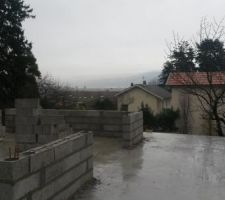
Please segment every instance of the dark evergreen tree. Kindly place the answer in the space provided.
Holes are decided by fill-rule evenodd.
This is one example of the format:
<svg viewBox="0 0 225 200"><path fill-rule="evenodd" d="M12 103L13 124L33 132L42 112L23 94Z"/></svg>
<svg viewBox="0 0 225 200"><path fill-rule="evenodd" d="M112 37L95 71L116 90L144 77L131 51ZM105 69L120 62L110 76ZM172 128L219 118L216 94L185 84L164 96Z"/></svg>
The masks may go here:
<svg viewBox="0 0 225 200"><path fill-rule="evenodd" d="M159 76L159 81L160 85L165 85L165 84L170 73L170 72L174 71L174 67L172 63L169 61L168 61L164 64L163 69Z"/></svg>
<svg viewBox="0 0 225 200"><path fill-rule="evenodd" d="M161 84L165 84L170 72L176 71L180 71L184 72L193 71L195 70L195 62L194 64L195 55L193 47L190 45L188 41L180 41L174 48L170 50L170 54L166 63L164 64L163 69L159 77L159 80Z"/></svg>
<svg viewBox="0 0 225 200"><path fill-rule="evenodd" d="M180 41L177 46L173 49L170 56L169 57L170 61L173 66L175 71L182 71L184 72L193 71L195 67L194 60L195 56L193 47L190 45L188 41Z"/></svg>
<svg viewBox="0 0 225 200"><path fill-rule="evenodd" d="M32 44L25 38L22 23L25 19L34 17L32 14L32 10L29 6L24 3L24 0L1 0L0 7L0 107L4 108L8 106L13 106L15 98L32 97L38 97L38 90L36 80L36 78L40 77L40 73L37 66L35 57L32 52Z"/></svg>
<svg viewBox="0 0 225 200"><path fill-rule="evenodd" d="M224 43L218 39L205 39L199 43L196 44L197 53L196 60L199 66L199 70L202 71L210 72L215 71L225 71L225 54Z"/></svg>

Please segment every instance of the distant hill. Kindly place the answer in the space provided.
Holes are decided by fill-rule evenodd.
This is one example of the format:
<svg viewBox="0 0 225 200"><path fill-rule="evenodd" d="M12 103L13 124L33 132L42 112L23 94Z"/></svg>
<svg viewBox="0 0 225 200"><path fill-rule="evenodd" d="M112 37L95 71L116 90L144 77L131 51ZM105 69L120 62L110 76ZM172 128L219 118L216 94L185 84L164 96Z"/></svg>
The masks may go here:
<svg viewBox="0 0 225 200"><path fill-rule="evenodd" d="M148 72L142 73L135 75L130 76L122 75L119 77L113 77L113 76L109 78L105 77L106 78L100 78L97 80L85 80L85 84L80 81L78 83L74 83L79 87L83 87L85 86L87 88L124 88L129 87L131 83L137 84L143 82L143 79L147 81L147 83L150 82L155 81L157 80L160 73L160 71L151 71L153 72Z"/></svg>

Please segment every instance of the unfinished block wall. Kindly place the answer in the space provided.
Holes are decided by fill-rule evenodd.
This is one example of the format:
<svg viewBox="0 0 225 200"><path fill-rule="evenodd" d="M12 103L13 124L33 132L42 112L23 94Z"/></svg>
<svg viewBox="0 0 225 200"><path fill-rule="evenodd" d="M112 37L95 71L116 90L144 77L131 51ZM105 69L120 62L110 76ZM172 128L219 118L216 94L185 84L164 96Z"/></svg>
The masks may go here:
<svg viewBox="0 0 225 200"><path fill-rule="evenodd" d="M20 154L20 158L18 160L10 161L0 161L0 199L5 200L65 200L71 197L82 185L93 177L93 137L92 133L77 133L36 148L34 148Z"/></svg>
<svg viewBox="0 0 225 200"><path fill-rule="evenodd" d="M25 150L39 145L44 144L57 139L62 138L68 135L72 134L72 130L69 125L65 121L64 116L55 114L43 115L40 114L41 108L40 110L39 99L16 99L16 113L15 124L16 130L15 135L16 141L20 146L20 150Z"/></svg>
<svg viewBox="0 0 225 200"><path fill-rule="evenodd" d="M6 127L5 129L6 133L15 133L15 125L16 109L14 108L10 109L5 109L5 127Z"/></svg>
<svg viewBox="0 0 225 200"><path fill-rule="evenodd" d="M125 116L123 119L123 146L126 147L132 147L132 146L137 144L142 141L143 137L143 114L140 112L137 112L133 113L128 113L128 116Z"/></svg>
<svg viewBox="0 0 225 200"><path fill-rule="evenodd" d="M2 111L0 109L0 138L3 137L3 132L2 119Z"/></svg>
<svg viewBox="0 0 225 200"><path fill-rule="evenodd" d="M106 137L115 137L122 138L124 143L125 147L133 146L142 140L143 134L143 119L142 112L134 112L136 113L113 111L103 111L91 110L87 111L67 110L44 109L40 109L39 105L39 101L36 99L16 99L16 118L15 122L16 126L16 139L17 143L22 144L22 149L27 149L31 147L49 142L56 139L61 138L72 133L73 132L77 132L83 130L88 131L92 131L94 135Z"/></svg>
<svg viewBox="0 0 225 200"><path fill-rule="evenodd" d="M57 115L63 115L65 119L66 123L68 123L72 128L74 132L82 130L91 131L95 134L94 135L106 137L115 137L122 138L124 147L131 147L136 144L140 142L143 138L143 116L142 112L138 112L132 113L128 112L108 111L101 111L91 110L87 111L65 110L40 110L41 114L44 115L54 114Z"/></svg>

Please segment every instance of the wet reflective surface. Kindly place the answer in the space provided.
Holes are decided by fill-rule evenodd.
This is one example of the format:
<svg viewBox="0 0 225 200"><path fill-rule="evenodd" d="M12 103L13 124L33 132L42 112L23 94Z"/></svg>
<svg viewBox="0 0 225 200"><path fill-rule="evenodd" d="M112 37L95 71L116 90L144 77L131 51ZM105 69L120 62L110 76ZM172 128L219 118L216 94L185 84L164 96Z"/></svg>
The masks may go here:
<svg viewBox="0 0 225 200"><path fill-rule="evenodd" d="M143 144L132 150L121 149L121 145L118 140L102 138L95 138L95 165L94 176L101 182L85 189L73 199L84 200L225 200L225 138L215 137L168 134L155 133L153 134L145 134L146 140Z"/></svg>

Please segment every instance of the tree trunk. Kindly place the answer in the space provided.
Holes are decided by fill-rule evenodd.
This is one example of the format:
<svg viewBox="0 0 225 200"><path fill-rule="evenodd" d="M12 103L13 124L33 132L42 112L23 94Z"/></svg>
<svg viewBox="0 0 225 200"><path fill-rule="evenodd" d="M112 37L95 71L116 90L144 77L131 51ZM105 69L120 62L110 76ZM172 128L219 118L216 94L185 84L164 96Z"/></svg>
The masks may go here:
<svg viewBox="0 0 225 200"><path fill-rule="evenodd" d="M215 116L216 120L217 130L218 136L224 137L224 136L222 128L220 119L219 119L218 115Z"/></svg>

